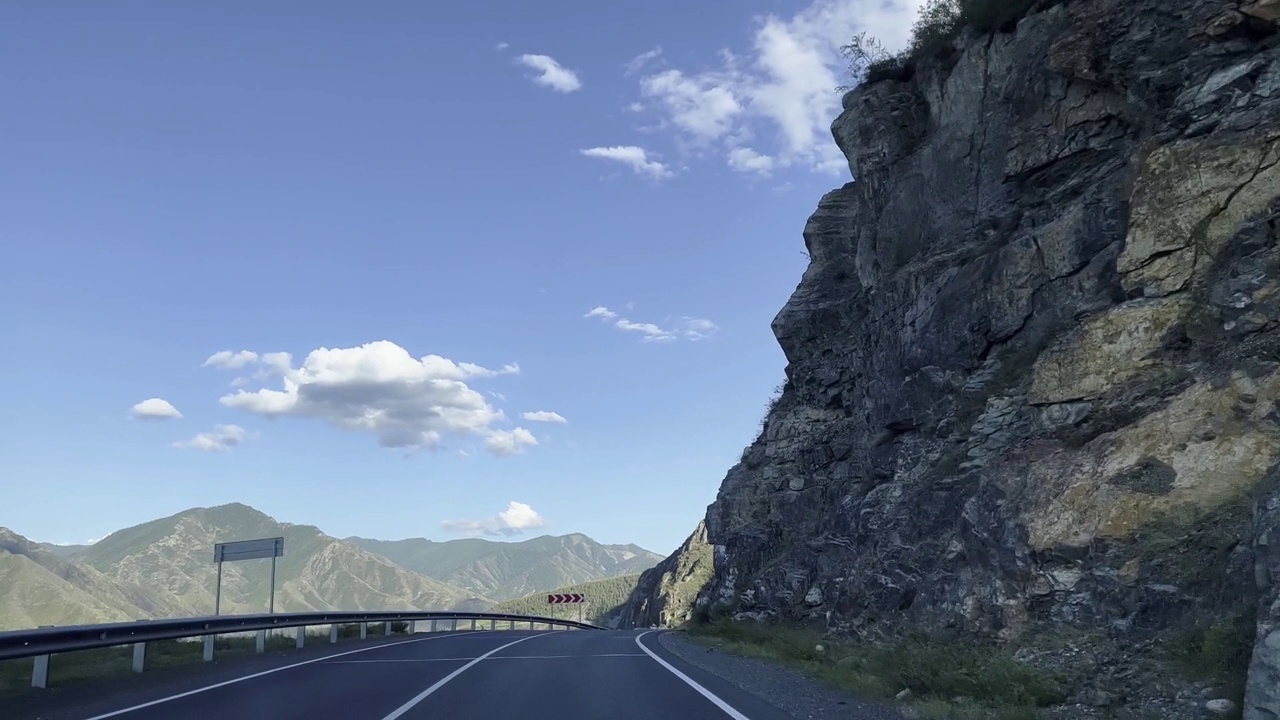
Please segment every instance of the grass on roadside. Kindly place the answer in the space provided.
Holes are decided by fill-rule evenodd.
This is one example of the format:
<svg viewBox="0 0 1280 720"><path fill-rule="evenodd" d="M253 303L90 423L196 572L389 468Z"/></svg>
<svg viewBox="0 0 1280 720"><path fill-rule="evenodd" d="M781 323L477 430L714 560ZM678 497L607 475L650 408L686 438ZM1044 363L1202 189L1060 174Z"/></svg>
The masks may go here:
<svg viewBox="0 0 1280 720"><path fill-rule="evenodd" d="M918 714L924 720L1035 720L1037 707L1062 700L1058 681L1014 659L1006 650L973 641L909 639L890 645L875 646L834 643L812 630L787 626L772 626L723 620L707 625L690 624L686 629L696 641L729 653L773 661L792 668L854 694L890 698L907 689Z"/></svg>

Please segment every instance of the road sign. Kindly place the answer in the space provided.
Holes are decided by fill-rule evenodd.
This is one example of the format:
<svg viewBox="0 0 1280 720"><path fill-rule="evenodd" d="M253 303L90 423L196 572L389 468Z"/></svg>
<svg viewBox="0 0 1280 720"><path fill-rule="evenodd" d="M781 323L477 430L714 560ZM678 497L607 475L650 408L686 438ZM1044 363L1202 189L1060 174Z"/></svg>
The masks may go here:
<svg viewBox="0 0 1280 720"><path fill-rule="evenodd" d="M548 604L581 603L585 601L584 595L577 593L569 593L565 594L548 594Z"/></svg>
<svg viewBox="0 0 1280 720"><path fill-rule="evenodd" d="M224 562L284 556L284 537L238 541L214 544L214 562Z"/></svg>
<svg viewBox="0 0 1280 720"><path fill-rule="evenodd" d="M276 558L284 555L284 537L276 537L214 544L214 561L217 566L217 577L215 595L215 615L220 614L220 596L223 562L267 558L271 558L271 572L269 612L274 612L274 600L276 580Z"/></svg>

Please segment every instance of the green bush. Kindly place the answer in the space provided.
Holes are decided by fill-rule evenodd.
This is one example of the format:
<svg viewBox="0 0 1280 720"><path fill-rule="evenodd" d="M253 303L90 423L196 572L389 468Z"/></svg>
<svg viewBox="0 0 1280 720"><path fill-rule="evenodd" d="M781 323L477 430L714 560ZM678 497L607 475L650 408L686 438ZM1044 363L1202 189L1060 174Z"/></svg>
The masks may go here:
<svg viewBox="0 0 1280 720"><path fill-rule="evenodd" d="M1001 30L1025 16L1040 0L927 0L913 25L911 40L907 48L899 54L888 53L879 41L862 33L841 49L849 64L849 72L855 81L874 82L890 78L903 79L909 77L918 61L945 54L951 50L955 41L966 30L987 34Z"/></svg>

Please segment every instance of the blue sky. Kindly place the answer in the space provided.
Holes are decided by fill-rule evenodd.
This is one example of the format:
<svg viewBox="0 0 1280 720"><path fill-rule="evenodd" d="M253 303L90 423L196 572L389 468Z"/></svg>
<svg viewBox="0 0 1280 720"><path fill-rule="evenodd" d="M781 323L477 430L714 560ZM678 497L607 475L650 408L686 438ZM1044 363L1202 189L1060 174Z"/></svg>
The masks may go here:
<svg viewBox="0 0 1280 720"><path fill-rule="evenodd" d="M905 0L753 0L735 3L520 3L23 2L0 10L0 235L0 313L7 349L0 357L10 396L3 419L4 525L39 541L80 542L187 507L240 501L289 522L314 524L337 536L452 538L474 533L502 539L574 532L669 553L692 529L756 427L785 362L768 326L805 270L801 230L821 195L850 178L827 129L838 110L839 46L861 28L900 44L913 16Z"/></svg>

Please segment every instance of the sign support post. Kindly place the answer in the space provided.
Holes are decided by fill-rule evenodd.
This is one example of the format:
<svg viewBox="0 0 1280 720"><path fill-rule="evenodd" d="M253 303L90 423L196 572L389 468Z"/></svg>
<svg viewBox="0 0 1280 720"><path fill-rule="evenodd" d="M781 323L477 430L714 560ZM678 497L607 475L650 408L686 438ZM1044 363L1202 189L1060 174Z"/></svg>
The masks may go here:
<svg viewBox="0 0 1280 720"><path fill-rule="evenodd" d="M217 565L217 585L215 593L215 615L220 615L220 606L222 567L223 562L256 559L271 558L271 568L269 612L274 615L274 601L276 580L277 558L284 555L284 537L217 543L214 547L214 560Z"/></svg>

